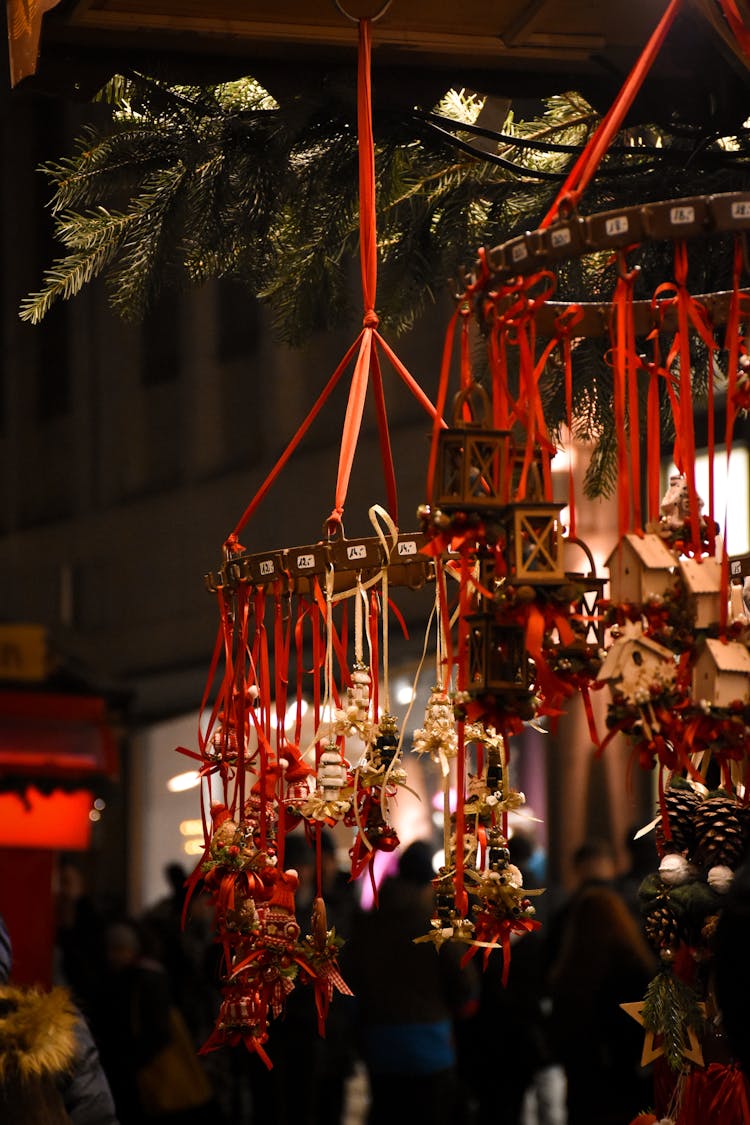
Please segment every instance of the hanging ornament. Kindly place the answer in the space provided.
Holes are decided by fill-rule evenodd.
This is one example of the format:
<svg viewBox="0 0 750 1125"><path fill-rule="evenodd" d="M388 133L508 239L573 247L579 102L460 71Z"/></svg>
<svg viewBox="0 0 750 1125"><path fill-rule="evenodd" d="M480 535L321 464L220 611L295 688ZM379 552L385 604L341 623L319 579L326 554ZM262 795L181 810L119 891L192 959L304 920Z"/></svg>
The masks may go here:
<svg viewBox="0 0 750 1125"><path fill-rule="evenodd" d="M458 742L453 704L445 691L438 686L433 686L426 708L423 728L415 729L413 736L413 751L419 755L428 755L435 764L439 766L443 775L447 775L450 768L450 763L456 757Z"/></svg>
<svg viewBox="0 0 750 1125"><path fill-rule="evenodd" d="M351 672L351 682L346 691L346 705L335 712L334 730L336 734L347 738L358 736L362 742L369 743L373 736L373 725L370 717L371 703L371 678L369 668L358 660L354 665Z"/></svg>
<svg viewBox="0 0 750 1125"><path fill-rule="evenodd" d="M621 1004L621 1008L644 1027L646 1033L640 1065L645 1066L662 1056L672 1070L681 1073L688 1062L701 1067L704 1063L700 1042L704 1019L704 1011L694 990L685 985L668 971L656 976L649 986L645 999L641 1002Z"/></svg>
<svg viewBox="0 0 750 1125"><path fill-rule="evenodd" d="M351 788L348 762L343 759L339 748L336 743L327 743L319 756L316 777L316 788L301 808L302 815L309 820L333 823L344 818L351 806Z"/></svg>

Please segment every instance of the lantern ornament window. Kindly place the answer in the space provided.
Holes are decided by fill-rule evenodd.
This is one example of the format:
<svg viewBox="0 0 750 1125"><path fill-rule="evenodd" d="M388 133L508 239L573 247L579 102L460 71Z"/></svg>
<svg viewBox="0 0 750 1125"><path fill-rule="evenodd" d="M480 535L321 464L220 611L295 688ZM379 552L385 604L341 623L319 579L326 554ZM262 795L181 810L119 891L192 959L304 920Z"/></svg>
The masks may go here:
<svg viewBox="0 0 750 1125"><path fill-rule="evenodd" d="M466 621L468 629L468 672L466 689L471 696L494 695L512 695L527 696L531 689L531 666L526 648L523 628L497 621L492 613L478 613L467 616Z"/></svg>
<svg viewBox="0 0 750 1125"><path fill-rule="evenodd" d="M546 585L563 583L566 577L563 560L563 541L559 521L559 513L564 505L556 502L521 502L509 506L508 547L508 570L511 581L517 584Z"/></svg>
<svg viewBox="0 0 750 1125"><path fill-rule="evenodd" d="M453 405L453 426L440 432L438 447L438 468L436 494L433 498L434 507L444 511L497 509L508 502L510 489L508 474L510 451L510 431L490 429L491 406L487 393L480 384L473 382L456 395ZM472 397L477 405L475 410L472 405Z"/></svg>

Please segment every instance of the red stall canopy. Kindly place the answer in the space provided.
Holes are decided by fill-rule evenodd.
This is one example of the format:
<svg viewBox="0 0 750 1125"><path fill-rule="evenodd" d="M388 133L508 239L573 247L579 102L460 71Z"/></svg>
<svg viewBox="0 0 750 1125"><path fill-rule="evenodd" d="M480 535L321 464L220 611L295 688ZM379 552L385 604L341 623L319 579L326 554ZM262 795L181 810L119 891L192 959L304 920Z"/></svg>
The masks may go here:
<svg viewBox="0 0 750 1125"><path fill-rule="evenodd" d="M35 691L0 691L0 847L39 847L56 849L87 848L89 839L92 792L103 780L116 778L118 769L117 747L109 722L106 702L102 697Z"/></svg>

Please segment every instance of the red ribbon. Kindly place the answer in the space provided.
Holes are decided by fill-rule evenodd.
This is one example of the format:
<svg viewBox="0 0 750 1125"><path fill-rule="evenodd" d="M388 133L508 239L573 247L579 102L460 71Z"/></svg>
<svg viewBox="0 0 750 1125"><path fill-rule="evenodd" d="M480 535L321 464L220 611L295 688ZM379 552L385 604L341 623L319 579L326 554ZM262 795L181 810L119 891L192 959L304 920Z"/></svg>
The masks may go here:
<svg viewBox="0 0 750 1125"><path fill-rule="evenodd" d="M557 218L561 210L574 209L588 184L595 174L600 163L627 114L664 41L681 5L681 0L672 0L609 110L593 134L568 175L549 211L540 225L544 229ZM723 4L734 0L721 0Z"/></svg>

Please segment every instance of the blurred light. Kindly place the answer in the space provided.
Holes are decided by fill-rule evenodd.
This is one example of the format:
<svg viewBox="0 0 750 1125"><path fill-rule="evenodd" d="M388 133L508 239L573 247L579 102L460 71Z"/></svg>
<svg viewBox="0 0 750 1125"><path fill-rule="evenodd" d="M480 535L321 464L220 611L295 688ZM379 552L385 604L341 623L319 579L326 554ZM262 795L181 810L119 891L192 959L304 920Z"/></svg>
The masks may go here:
<svg viewBox="0 0 750 1125"><path fill-rule="evenodd" d="M101 813L93 807L89 812L88 816L90 821L94 822L98 822L101 818Z"/></svg>
<svg viewBox="0 0 750 1125"><path fill-rule="evenodd" d="M720 526L720 532L723 536L725 514L727 530L727 551L733 555L750 553L750 502L749 483L750 459L747 448L737 446L731 449L728 472L726 449L717 448L714 457L714 518ZM701 453L695 457L695 486L699 497L704 500L703 515L709 516L709 459L707 453Z"/></svg>
<svg viewBox="0 0 750 1125"><path fill-rule="evenodd" d="M432 802L433 809L437 809L442 810L444 806L444 795L442 791L438 791L433 797ZM449 808L451 813L456 812L456 789L451 787L449 794Z"/></svg>
<svg viewBox="0 0 750 1125"><path fill-rule="evenodd" d="M94 809L101 811L106 808L106 802L101 798L97 798L93 804Z"/></svg>
<svg viewBox="0 0 750 1125"><path fill-rule="evenodd" d="M184 791L196 787L200 784L200 773L194 769L174 776L167 781L167 789L171 792L175 793Z"/></svg>
<svg viewBox="0 0 750 1125"><path fill-rule="evenodd" d="M180 822L179 829L180 833L185 836L195 836L203 834L203 825L201 819L187 819Z"/></svg>
<svg viewBox="0 0 750 1125"><path fill-rule="evenodd" d="M390 852L376 851L373 861L371 872L371 878L365 878L361 880L360 904L363 910L374 909L374 898L373 883L378 888L385 877L396 874L398 863L398 852Z"/></svg>
<svg viewBox="0 0 750 1125"><path fill-rule="evenodd" d="M188 855L199 855L203 853L204 847L203 839L193 839L191 840L187 840L183 845L183 851Z"/></svg>
<svg viewBox="0 0 750 1125"><path fill-rule="evenodd" d="M406 706L414 701L415 693L412 684L405 680L403 681L398 681L395 686L394 695L396 703L400 705Z"/></svg>
<svg viewBox="0 0 750 1125"><path fill-rule="evenodd" d="M439 849L433 854L432 861L432 866L435 873L437 874L441 866L445 865L445 853L444 849Z"/></svg>
<svg viewBox="0 0 750 1125"><path fill-rule="evenodd" d="M571 461L574 456L571 450L564 448L558 448L551 461L551 470L555 473L568 471L571 465Z"/></svg>
<svg viewBox="0 0 750 1125"><path fill-rule="evenodd" d="M294 726L297 720L298 709L296 701L288 707L285 714L284 725L285 730L288 730ZM300 702L299 709L299 713L302 718L306 715L309 709L309 703L303 698Z"/></svg>

